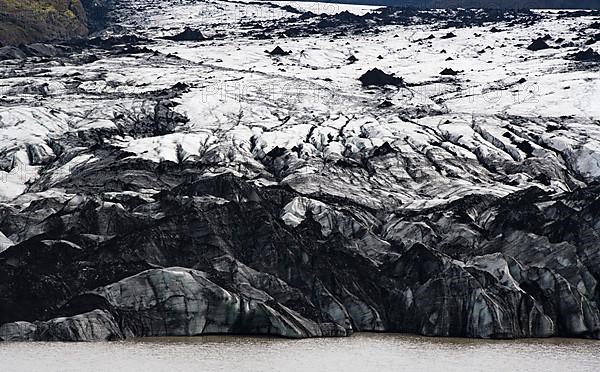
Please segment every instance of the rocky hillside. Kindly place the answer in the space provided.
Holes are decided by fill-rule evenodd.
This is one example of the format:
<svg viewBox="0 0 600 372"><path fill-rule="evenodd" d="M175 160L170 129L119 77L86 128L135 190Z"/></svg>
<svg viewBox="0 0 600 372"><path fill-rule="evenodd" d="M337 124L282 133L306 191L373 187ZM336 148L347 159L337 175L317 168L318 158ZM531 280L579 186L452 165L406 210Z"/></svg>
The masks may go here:
<svg viewBox="0 0 600 372"><path fill-rule="evenodd" d="M82 3L78 0L0 0L0 45L11 45L69 38L86 35L88 31L87 24L87 18Z"/></svg>

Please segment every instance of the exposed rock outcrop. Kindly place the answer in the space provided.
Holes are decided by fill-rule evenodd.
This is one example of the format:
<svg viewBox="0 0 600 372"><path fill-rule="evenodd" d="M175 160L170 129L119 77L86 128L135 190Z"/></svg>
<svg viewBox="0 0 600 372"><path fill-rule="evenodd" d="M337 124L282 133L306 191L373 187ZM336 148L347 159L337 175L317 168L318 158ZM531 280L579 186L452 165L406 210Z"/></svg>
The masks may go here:
<svg viewBox="0 0 600 372"><path fill-rule="evenodd" d="M113 0L0 0L0 47L13 45L14 46L42 42L63 41L87 36L89 33L101 30L108 24L108 14L113 5ZM0 50L0 61L4 53Z"/></svg>
<svg viewBox="0 0 600 372"><path fill-rule="evenodd" d="M42 41L65 39L86 35L88 31L87 24L87 17L83 7L79 0L47 0L43 1L27 0L12 1L8 0L0 0L0 46L24 44Z"/></svg>

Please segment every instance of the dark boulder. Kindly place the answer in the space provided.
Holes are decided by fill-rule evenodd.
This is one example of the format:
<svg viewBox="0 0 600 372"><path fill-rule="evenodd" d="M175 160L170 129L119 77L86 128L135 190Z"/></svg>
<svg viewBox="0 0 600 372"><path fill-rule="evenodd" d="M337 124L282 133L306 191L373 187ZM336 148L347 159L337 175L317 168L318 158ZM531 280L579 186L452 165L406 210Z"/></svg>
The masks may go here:
<svg viewBox="0 0 600 372"><path fill-rule="evenodd" d="M386 100L382 102L377 106L380 108L386 108L393 107L394 105L391 101L387 100Z"/></svg>
<svg viewBox="0 0 600 372"><path fill-rule="evenodd" d="M448 32L448 33L440 37L442 39L447 39L454 38L457 36L454 33L450 32Z"/></svg>
<svg viewBox="0 0 600 372"><path fill-rule="evenodd" d="M381 87L388 86L396 86L401 87L405 85L404 81L401 77L397 77L393 74L388 74L377 68L375 68L368 71L362 75L359 79L363 86L377 86Z"/></svg>
<svg viewBox="0 0 600 372"><path fill-rule="evenodd" d="M551 48L550 47L543 38L538 38L536 39L526 48L532 51L537 51L547 49Z"/></svg>
<svg viewBox="0 0 600 372"><path fill-rule="evenodd" d="M280 46L276 46L272 51L268 52L266 52L272 56L286 56L292 53L289 51L284 51Z"/></svg>
<svg viewBox="0 0 600 372"><path fill-rule="evenodd" d="M297 18L300 20L305 20L317 17L318 15L310 11L307 11L303 13Z"/></svg>
<svg viewBox="0 0 600 372"><path fill-rule="evenodd" d="M200 30L193 29L187 26L183 31L175 35L163 37L166 39L176 41L203 41L207 40Z"/></svg>
<svg viewBox="0 0 600 372"><path fill-rule="evenodd" d="M449 76L454 76L458 75L459 71L456 71L450 68L444 68L440 73L440 75Z"/></svg>
<svg viewBox="0 0 600 372"><path fill-rule="evenodd" d="M600 54L592 49L593 48L588 48L588 49L584 51L580 51L570 56L573 59L577 61L588 62L600 62Z"/></svg>

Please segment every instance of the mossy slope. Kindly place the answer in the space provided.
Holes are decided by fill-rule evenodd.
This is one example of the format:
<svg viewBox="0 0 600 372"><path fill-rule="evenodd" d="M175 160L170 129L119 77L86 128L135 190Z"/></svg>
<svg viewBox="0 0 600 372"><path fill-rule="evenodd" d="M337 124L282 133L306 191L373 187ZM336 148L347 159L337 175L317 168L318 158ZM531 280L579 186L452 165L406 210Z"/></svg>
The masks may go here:
<svg viewBox="0 0 600 372"><path fill-rule="evenodd" d="M69 38L85 35L88 31L86 24L85 12L80 0L0 0L0 45L14 45L18 44Z"/></svg>

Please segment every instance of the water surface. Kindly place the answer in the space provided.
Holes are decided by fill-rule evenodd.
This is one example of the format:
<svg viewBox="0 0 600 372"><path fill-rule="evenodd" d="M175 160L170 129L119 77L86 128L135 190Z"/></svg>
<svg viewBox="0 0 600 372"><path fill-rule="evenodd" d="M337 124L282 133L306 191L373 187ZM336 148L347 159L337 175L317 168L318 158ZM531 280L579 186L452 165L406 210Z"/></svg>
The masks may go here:
<svg viewBox="0 0 600 372"><path fill-rule="evenodd" d="M1 372L26 371L63 372L103 371L111 372L132 371L155 372L197 371L270 371L301 372L312 371L325 372L330 371L359 372L384 371L503 371L600 371L600 341L593 341L570 339L550 339L495 341L442 338L428 338L416 336L388 334L367 334L361 333L348 338L292 340L254 337L224 336L211 336L187 338L141 339L131 341L108 343L0 343L0 368Z"/></svg>

